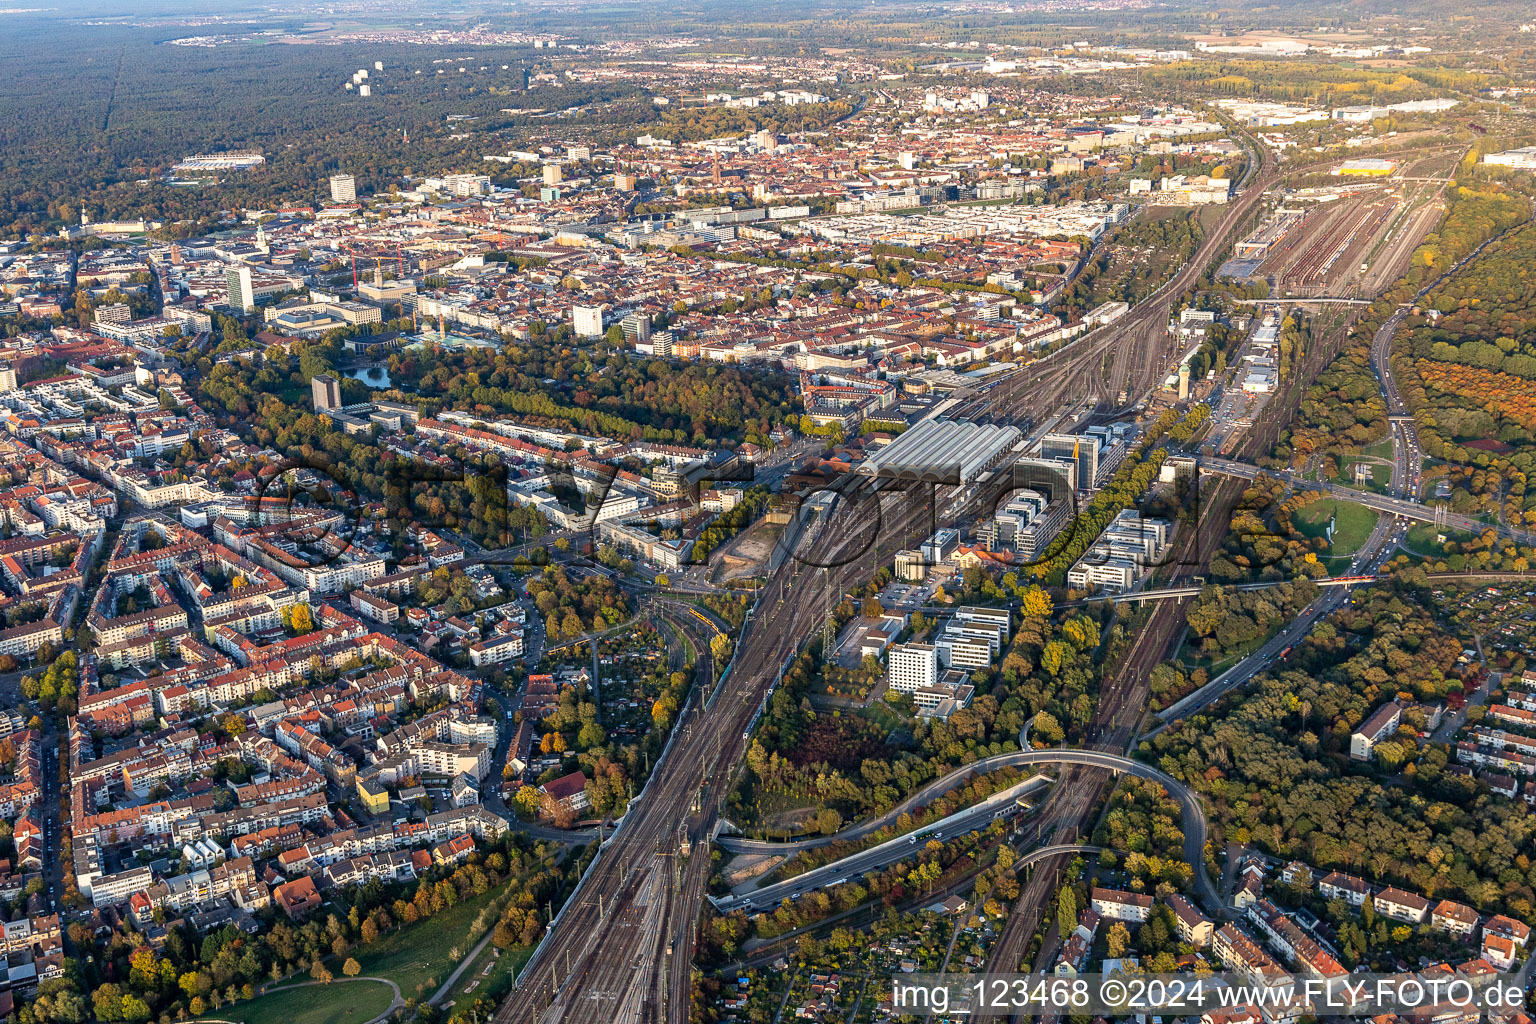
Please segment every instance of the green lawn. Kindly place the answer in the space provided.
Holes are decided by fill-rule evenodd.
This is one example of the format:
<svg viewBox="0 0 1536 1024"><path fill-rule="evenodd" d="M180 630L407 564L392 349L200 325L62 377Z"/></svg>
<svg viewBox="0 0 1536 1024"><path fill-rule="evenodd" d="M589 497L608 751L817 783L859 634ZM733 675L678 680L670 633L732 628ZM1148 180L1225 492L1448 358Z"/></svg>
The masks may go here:
<svg viewBox="0 0 1536 1024"><path fill-rule="evenodd" d="M504 886L460 903L415 925L388 934L369 946L356 949L352 954L362 968L362 974L387 977L399 984L403 996L408 998L414 995L426 996L446 979L459 960L449 955L456 946L463 957L481 936L470 937L469 930L476 916L503 891Z"/></svg>
<svg viewBox="0 0 1536 1024"><path fill-rule="evenodd" d="M519 971L532 955L533 947L518 947L502 951L498 958L494 945L488 945L476 959L471 968L462 975L452 991L445 997L445 1001L477 997L493 987L497 981L514 971Z"/></svg>
<svg viewBox="0 0 1536 1024"><path fill-rule="evenodd" d="M1361 454L1389 460L1393 458L1394 450L1391 438L1389 437L1361 450Z"/></svg>
<svg viewBox="0 0 1536 1024"><path fill-rule="evenodd" d="M1363 489L1385 494L1390 489L1392 468L1388 465L1375 462L1365 462L1367 478ZM1351 458L1346 460L1343 472L1338 481L1351 487L1356 486L1353 466L1362 460Z"/></svg>
<svg viewBox="0 0 1536 1024"><path fill-rule="evenodd" d="M883 696L870 702L868 706L859 710L859 714L875 723L887 732L910 731L912 723L910 719L888 703Z"/></svg>
<svg viewBox="0 0 1536 1024"><path fill-rule="evenodd" d="M209 1019L241 1021L245 1024L363 1024L386 1012L394 996L387 985L379 982L357 980L321 985L313 985L282 990L209 1013Z"/></svg>
<svg viewBox="0 0 1536 1024"><path fill-rule="evenodd" d="M1292 524L1305 536L1311 538L1324 536L1331 515L1336 517L1333 538L1325 557L1331 562L1330 569L1337 570L1347 564L1347 556L1352 555L1366 540L1378 519L1377 513L1355 502L1324 498L1307 505L1292 515Z"/></svg>
<svg viewBox="0 0 1536 1024"><path fill-rule="evenodd" d="M1276 628L1259 636L1233 650L1224 653L1218 657L1208 657L1201 652L1199 638L1191 635L1180 649L1176 660L1189 672L1197 668L1205 668L1209 677L1213 678L1239 662L1250 653L1269 640L1280 627Z"/></svg>
<svg viewBox="0 0 1536 1024"><path fill-rule="evenodd" d="M1438 527L1430 523L1417 523L1410 526L1405 538L1405 546L1412 552L1433 560L1444 557L1444 546L1437 539L1443 535L1448 542L1462 543L1474 539L1474 534L1445 527Z"/></svg>

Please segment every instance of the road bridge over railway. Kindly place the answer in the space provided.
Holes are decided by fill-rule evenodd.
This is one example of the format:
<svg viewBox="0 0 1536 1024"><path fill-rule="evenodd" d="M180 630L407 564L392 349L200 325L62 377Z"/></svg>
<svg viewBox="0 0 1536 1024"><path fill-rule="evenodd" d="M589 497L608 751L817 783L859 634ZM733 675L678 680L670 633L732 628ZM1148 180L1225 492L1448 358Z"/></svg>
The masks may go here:
<svg viewBox="0 0 1536 1024"><path fill-rule="evenodd" d="M1205 815L1197 796L1179 781L1155 767L1118 754L1086 749L1019 750L986 758L950 772L926 788L936 795L979 775L1004 768L1042 765L1095 767L1156 782L1180 802L1184 839L1184 854L1194 871L1200 898L1215 913L1221 906L1219 891L1207 873L1203 858L1208 829ZM754 912L799 894L906 858L925 837L939 839L988 824L994 808L968 809L866 851L861 851L800 876L758 891L715 901L721 911L744 909ZM855 837L844 834L779 843L724 836L717 838L718 845L734 852L786 855L821 847L844 838L857 838L875 830L861 824ZM876 828L892 823L899 812L894 809L875 821ZM1050 831L1050 822L1041 822L1043 831ZM947 782L943 790L934 787Z"/></svg>

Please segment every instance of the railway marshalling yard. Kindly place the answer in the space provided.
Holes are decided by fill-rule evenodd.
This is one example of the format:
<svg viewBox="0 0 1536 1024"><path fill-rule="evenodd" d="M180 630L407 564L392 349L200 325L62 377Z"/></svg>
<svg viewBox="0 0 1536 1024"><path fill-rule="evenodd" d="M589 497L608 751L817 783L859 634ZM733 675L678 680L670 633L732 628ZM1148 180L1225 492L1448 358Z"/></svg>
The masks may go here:
<svg viewBox="0 0 1536 1024"><path fill-rule="evenodd" d="M1371 181L1346 180L1336 185L1295 189L1276 195L1273 211L1245 240L1237 256L1222 267L1222 276L1267 281L1273 298L1373 298L1404 273L1415 248L1432 229L1444 210L1443 179L1394 175Z"/></svg>

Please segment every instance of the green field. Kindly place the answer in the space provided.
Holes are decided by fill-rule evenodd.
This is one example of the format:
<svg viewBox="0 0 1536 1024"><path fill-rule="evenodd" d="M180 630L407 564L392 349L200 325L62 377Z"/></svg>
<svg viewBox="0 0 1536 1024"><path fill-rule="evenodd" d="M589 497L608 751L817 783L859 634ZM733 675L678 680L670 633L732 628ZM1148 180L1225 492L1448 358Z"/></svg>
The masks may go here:
<svg viewBox="0 0 1536 1024"><path fill-rule="evenodd" d="M498 958L494 945L488 945L445 997L445 1003L462 999L478 997L494 987L496 983L510 973L520 970L532 955L533 947L518 947L501 951Z"/></svg>
<svg viewBox="0 0 1536 1024"><path fill-rule="evenodd" d="M1367 474L1364 489L1385 494L1390 490L1392 467L1378 462L1364 462ZM1354 465L1363 460L1351 457L1346 459L1338 482L1355 488Z"/></svg>
<svg viewBox="0 0 1536 1024"><path fill-rule="evenodd" d="M1394 448L1390 437L1373 444L1361 450L1360 454L1388 460L1392 459L1394 455Z"/></svg>
<svg viewBox="0 0 1536 1024"><path fill-rule="evenodd" d="M500 888L462 902L413 926L388 934L366 948L360 947L353 952L364 974L387 977L399 984L404 997L426 997L446 979L458 962L450 953L456 946L463 957L481 936L471 936L468 931L476 916L500 894Z"/></svg>
<svg viewBox="0 0 1536 1024"><path fill-rule="evenodd" d="M1325 498L1307 505L1292 515L1291 520L1296 529L1308 538L1323 537L1331 515L1336 517L1333 539L1324 556L1331 571L1337 571L1347 566L1348 558L1365 542L1378 519L1378 513L1354 502Z"/></svg>
<svg viewBox="0 0 1536 1024"><path fill-rule="evenodd" d="M393 1000L393 992L382 982L359 980L338 980L328 985L311 985L281 990L210 1013L208 1019L239 1021L245 1024L363 1024L385 1013Z"/></svg>
<svg viewBox="0 0 1536 1024"><path fill-rule="evenodd" d="M1464 543L1474 539L1474 535L1464 531L1454 530L1447 527L1438 527L1430 523L1417 523L1409 527L1403 545L1412 553L1432 560L1443 557L1444 547L1437 538L1443 535L1448 542Z"/></svg>

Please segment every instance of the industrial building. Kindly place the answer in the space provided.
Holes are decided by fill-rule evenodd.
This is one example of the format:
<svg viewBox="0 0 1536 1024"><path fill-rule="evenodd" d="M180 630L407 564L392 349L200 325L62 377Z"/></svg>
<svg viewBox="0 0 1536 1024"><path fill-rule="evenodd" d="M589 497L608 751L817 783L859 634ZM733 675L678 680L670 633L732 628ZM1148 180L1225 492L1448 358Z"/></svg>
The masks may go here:
<svg viewBox="0 0 1536 1024"><path fill-rule="evenodd" d="M958 485L969 484L986 470L996 465L1010 448L1020 440L1022 435L1016 427L933 419L922 422L870 457L863 464L863 471L872 475Z"/></svg>
<svg viewBox="0 0 1536 1024"><path fill-rule="evenodd" d="M1483 163L1488 165L1503 166L1521 170L1531 170L1536 169L1536 146L1527 146L1495 153L1486 154L1483 158Z"/></svg>
<svg viewBox="0 0 1536 1024"><path fill-rule="evenodd" d="M1281 325L1275 313L1271 310L1264 317L1254 332L1242 358L1245 365L1241 386L1243 392L1253 394L1268 394L1274 391L1278 383L1278 344Z"/></svg>
<svg viewBox="0 0 1536 1024"><path fill-rule="evenodd" d="M1376 158L1362 158L1343 161L1332 173L1342 176L1387 176L1393 173L1397 164L1391 160Z"/></svg>

